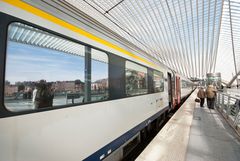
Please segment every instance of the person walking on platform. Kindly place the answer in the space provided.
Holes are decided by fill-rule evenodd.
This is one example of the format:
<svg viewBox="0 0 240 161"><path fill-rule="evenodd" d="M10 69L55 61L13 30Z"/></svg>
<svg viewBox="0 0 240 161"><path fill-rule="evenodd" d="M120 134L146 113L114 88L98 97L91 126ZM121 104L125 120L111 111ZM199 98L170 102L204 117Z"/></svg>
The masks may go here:
<svg viewBox="0 0 240 161"><path fill-rule="evenodd" d="M206 92L207 98L207 105L209 109L214 109L214 104L217 90L216 89L213 85L209 85L207 88Z"/></svg>
<svg viewBox="0 0 240 161"><path fill-rule="evenodd" d="M205 100L206 94L203 87L200 87L200 88L197 94L197 97L200 98L200 107L203 107Z"/></svg>

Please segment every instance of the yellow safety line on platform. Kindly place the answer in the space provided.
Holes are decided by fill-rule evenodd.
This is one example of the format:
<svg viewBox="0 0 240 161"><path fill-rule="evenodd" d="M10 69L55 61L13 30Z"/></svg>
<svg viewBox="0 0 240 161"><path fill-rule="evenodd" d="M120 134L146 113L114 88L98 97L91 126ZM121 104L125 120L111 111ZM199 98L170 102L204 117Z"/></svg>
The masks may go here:
<svg viewBox="0 0 240 161"><path fill-rule="evenodd" d="M66 28L79 34L95 41L106 46L116 50L129 56L143 62L148 64L154 67L158 67L155 64L130 52L115 45L107 41L92 34L80 28L70 24L41 10L30 5L19 0L2 0L2 1L14 6L20 8L33 14L48 20L54 23Z"/></svg>

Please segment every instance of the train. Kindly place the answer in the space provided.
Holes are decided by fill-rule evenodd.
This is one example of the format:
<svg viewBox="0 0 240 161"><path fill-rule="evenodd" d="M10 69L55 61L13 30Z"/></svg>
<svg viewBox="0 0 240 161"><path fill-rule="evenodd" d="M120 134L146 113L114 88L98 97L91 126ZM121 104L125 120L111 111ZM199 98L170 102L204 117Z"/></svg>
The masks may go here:
<svg viewBox="0 0 240 161"><path fill-rule="evenodd" d="M45 161L114 160L121 160L131 152L153 129L158 129L169 112L178 108L182 101L188 97L195 88L190 80L153 59L143 56L141 51L136 48L122 37L110 32L99 23L80 12L71 12L74 6L70 6L64 3L60 6L57 1L12 0L0 0L0 67L0 90L0 161ZM43 98L47 100L47 94L42 94L39 86L41 82L46 85L45 90L53 94L49 105L40 107L35 105ZM39 99L36 99L36 92L40 92Z"/></svg>

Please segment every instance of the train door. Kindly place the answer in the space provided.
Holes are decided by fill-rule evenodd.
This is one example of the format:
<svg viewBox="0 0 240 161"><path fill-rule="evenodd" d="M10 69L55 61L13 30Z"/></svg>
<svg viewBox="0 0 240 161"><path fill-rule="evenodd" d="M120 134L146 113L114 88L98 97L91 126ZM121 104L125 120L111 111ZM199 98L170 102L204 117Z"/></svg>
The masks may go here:
<svg viewBox="0 0 240 161"><path fill-rule="evenodd" d="M170 73L168 73L168 93L169 103L169 107L172 108L172 101L173 103L172 99L173 101L172 90L172 77Z"/></svg>
<svg viewBox="0 0 240 161"><path fill-rule="evenodd" d="M176 91L175 81L176 77L175 78L175 73L173 73L171 80L172 78L172 109L174 109L177 103L176 100L176 95L175 91Z"/></svg>
<svg viewBox="0 0 240 161"><path fill-rule="evenodd" d="M180 77L178 76L176 76L176 98L177 100L176 102L179 106L181 99L181 94L180 81Z"/></svg>

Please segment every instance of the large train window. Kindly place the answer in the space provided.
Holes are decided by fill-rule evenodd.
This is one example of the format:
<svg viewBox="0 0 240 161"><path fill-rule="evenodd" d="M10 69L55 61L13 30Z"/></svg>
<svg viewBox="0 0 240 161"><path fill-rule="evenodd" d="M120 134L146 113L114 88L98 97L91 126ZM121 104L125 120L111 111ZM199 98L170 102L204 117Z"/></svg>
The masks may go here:
<svg viewBox="0 0 240 161"><path fill-rule="evenodd" d="M91 101L93 101L104 100L108 98L108 58L107 54L98 50L92 49L91 55L92 59L92 66L91 89Z"/></svg>
<svg viewBox="0 0 240 161"><path fill-rule="evenodd" d="M4 101L6 108L11 111L19 111L64 105L78 103L82 103L84 100L84 57L85 51L84 46L46 32L24 24L18 23L13 23L9 25L8 32L7 53L5 77L5 86L4 95L5 93Z"/></svg>
<svg viewBox="0 0 240 161"><path fill-rule="evenodd" d="M138 95L147 93L148 89L147 91L147 68L141 66L136 64L129 61L126 61L126 94L127 96Z"/></svg>
<svg viewBox="0 0 240 161"><path fill-rule="evenodd" d="M153 71L153 77L154 85L153 83L154 87L154 92L163 92L164 90L164 77L162 72L158 71Z"/></svg>

